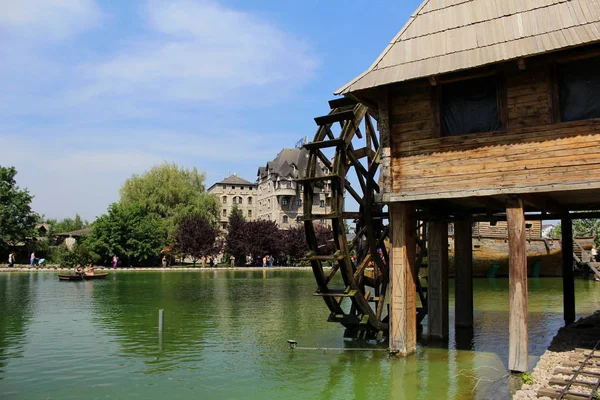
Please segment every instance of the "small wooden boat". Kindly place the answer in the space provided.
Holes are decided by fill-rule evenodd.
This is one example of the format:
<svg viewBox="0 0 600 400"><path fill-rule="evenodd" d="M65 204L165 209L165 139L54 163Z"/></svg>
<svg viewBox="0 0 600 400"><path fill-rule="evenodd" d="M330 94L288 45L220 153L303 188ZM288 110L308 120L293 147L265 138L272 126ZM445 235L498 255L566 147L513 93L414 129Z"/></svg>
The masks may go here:
<svg viewBox="0 0 600 400"><path fill-rule="evenodd" d="M83 275L78 274L70 275L63 275L59 274L59 280L72 281L90 280L93 279L104 279L109 274L107 273L99 273L101 274L87 275L83 274Z"/></svg>

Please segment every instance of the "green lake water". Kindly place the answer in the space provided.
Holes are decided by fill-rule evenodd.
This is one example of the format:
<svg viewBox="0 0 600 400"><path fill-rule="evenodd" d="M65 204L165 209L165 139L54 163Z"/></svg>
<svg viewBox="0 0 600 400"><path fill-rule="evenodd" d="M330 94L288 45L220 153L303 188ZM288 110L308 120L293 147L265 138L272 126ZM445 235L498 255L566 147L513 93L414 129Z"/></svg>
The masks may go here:
<svg viewBox="0 0 600 400"><path fill-rule="evenodd" d="M452 328L448 345L420 345L417 354L406 358L391 357L384 351L335 351L289 350L286 339L295 339L301 347L345 348L354 345L343 340L341 326L326 322L328 311L322 299L312 296L315 285L310 271L275 270L151 272L111 272L106 280L82 282L60 282L56 273L2 273L0 279L0 399L391 399L505 399L511 397L506 369L508 346L508 279L475 280L475 325L472 335L457 335ZM562 323L562 288L560 279L540 278L529 280L529 316L531 367L544 351ZM576 287L578 318L600 309L600 282L577 280ZM158 309L164 309L164 332L158 336ZM451 289L451 327L453 323L453 293Z"/></svg>

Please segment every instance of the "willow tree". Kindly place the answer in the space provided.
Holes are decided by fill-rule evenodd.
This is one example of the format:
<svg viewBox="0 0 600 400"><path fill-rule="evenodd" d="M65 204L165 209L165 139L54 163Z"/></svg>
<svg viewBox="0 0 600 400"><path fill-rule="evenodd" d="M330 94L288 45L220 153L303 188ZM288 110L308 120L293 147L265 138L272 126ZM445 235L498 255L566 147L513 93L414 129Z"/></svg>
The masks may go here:
<svg viewBox="0 0 600 400"><path fill-rule="evenodd" d="M174 235L176 228L182 221L191 216L201 216L210 221L216 221L218 217L219 205L218 198L206 192L204 173L199 173L196 168L188 169L183 168L174 163L165 163L155 166L141 175L134 174L126 180L120 191L121 204L139 204L150 213L163 219L169 232Z"/></svg>

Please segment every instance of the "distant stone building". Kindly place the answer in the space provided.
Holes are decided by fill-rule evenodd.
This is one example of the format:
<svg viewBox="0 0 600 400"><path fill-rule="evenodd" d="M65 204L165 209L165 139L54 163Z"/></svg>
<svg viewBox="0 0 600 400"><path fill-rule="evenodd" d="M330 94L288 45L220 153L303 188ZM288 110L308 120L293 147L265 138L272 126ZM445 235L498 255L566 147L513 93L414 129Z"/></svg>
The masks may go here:
<svg viewBox="0 0 600 400"><path fill-rule="evenodd" d="M245 180L234 174L223 180L214 184L208 189L208 193L218 196L221 207L219 214L219 224L222 229L227 229L229 216L234 205L238 207L247 221L256 220L257 184Z"/></svg>
<svg viewBox="0 0 600 400"><path fill-rule="evenodd" d="M300 223L303 213L303 187L296 180L304 177L309 155L308 150L293 148L283 148L275 159L267 163L265 167L260 167L257 174L258 182L257 215L258 219L274 221L283 229L288 229ZM314 214L326 214L330 212L331 190L327 185L322 188L317 188L312 201ZM329 172L323 165L319 173L325 174ZM320 221L327 224L329 220Z"/></svg>

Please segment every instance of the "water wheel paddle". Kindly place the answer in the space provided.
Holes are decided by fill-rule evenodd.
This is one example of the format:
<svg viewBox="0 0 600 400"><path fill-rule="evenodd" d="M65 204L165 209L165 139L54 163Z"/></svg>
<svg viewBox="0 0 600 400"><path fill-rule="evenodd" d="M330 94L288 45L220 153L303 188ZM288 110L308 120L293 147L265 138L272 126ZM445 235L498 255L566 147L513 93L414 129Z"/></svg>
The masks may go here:
<svg viewBox="0 0 600 400"><path fill-rule="evenodd" d="M298 181L304 185L303 209L305 229L309 251L307 258L310 262L318 286L315 295L323 298L330 311L328 321L341 323L345 328L344 337L362 339L378 339L388 334L389 311L386 300L389 295L389 217L386 205L377 200L381 191L378 183L381 147L377 136L375 115L364 105L343 97L329 102L331 110L327 116L315 118L318 128L313 141L303 146L309 151L309 158L304 178ZM315 231L315 223L331 220L335 250L334 254L322 254ZM324 214L318 212L313 205L314 195L331 192L330 213ZM417 264L420 269L425 253L425 225L421 223L416 229L419 246ZM426 313L426 291L417 281L417 286L422 306L418 310L417 318L419 324ZM343 288L338 280L336 274L342 275ZM324 268L324 264L332 264L331 270ZM330 191L323 190L327 185Z"/></svg>

